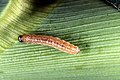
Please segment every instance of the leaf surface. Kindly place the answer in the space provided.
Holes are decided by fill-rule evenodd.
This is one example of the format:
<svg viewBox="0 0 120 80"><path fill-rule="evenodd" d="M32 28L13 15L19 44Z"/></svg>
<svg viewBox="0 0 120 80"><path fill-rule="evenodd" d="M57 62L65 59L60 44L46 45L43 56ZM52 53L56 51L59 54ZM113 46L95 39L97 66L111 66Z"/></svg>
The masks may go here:
<svg viewBox="0 0 120 80"><path fill-rule="evenodd" d="M57 1L53 3L45 5L37 6L38 4L30 2L33 0L14 0L6 1L6 3L1 3L1 2L5 0L0 0L0 7L1 14L0 21L0 76L0 80L67 80L109 80L120 80L120 70L120 37L119 39L120 33L119 34L120 26L120 13L112 7L100 0L69 0ZM71 43L79 47L82 51L75 55L67 54L50 47L39 45L27 44L19 43L17 39L19 35L24 34L29 34L27 33L34 34L48 35L58 37Z"/></svg>

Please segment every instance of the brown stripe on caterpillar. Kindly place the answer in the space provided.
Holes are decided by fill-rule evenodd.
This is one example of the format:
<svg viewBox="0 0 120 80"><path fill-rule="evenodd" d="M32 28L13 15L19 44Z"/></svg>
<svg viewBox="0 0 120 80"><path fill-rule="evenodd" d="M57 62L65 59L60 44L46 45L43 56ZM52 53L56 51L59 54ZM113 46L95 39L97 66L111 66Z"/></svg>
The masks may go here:
<svg viewBox="0 0 120 80"><path fill-rule="evenodd" d="M28 34L23 34L25 35L20 35L18 38L19 42L29 43L34 44L38 44L50 46L55 48L61 51L71 54L75 54L79 52L80 50L76 45L75 47L72 43L71 45L70 43L55 37L43 35Z"/></svg>

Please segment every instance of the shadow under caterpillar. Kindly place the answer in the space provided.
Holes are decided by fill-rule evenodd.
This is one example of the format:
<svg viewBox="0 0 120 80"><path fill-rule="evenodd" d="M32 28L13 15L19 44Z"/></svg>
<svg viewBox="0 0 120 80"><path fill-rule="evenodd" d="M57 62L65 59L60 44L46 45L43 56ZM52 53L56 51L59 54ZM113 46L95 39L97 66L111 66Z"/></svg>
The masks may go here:
<svg viewBox="0 0 120 80"><path fill-rule="evenodd" d="M75 54L81 51L80 50L77 46L76 46L72 44L70 44L70 43L55 37L43 35L28 34L23 34L25 35L20 35L18 38L19 42L29 43L34 44L39 44L53 47L61 51L71 54Z"/></svg>

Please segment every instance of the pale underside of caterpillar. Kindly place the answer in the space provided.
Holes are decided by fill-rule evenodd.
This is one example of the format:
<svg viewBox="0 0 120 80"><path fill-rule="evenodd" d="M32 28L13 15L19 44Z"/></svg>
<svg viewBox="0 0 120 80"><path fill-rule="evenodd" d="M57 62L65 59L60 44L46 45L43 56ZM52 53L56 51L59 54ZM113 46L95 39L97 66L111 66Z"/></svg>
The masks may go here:
<svg viewBox="0 0 120 80"><path fill-rule="evenodd" d="M43 35L28 34L23 34L25 35L20 35L18 38L19 42L29 43L34 44L39 44L53 47L61 51L71 54L76 54L76 53L80 52L80 50L76 45L75 47L72 43L71 45L70 43L55 37Z"/></svg>

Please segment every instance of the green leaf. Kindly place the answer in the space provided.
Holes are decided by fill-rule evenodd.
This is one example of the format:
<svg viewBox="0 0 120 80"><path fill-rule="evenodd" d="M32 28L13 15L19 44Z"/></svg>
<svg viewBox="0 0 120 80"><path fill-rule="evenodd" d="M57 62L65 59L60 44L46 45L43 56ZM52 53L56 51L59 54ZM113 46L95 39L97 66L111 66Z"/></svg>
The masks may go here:
<svg viewBox="0 0 120 80"><path fill-rule="evenodd" d="M3 3L1 2L5 0L0 0L0 12L1 10L0 19L0 75L0 80L67 80L119 80L120 78L120 37L119 39L120 33L120 14L117 10L100 0L66 0L56 1L52 3L43 5L43 3L38 3L39 0L36 0L38 2L34 2L35 0L10 0ZM72 55L59 51L53 48L41 45L25 44L18 42L17 37L22 34L35 34L48 35L58 37L71 43L79 47L82 50L78 54Z"/></svg>

